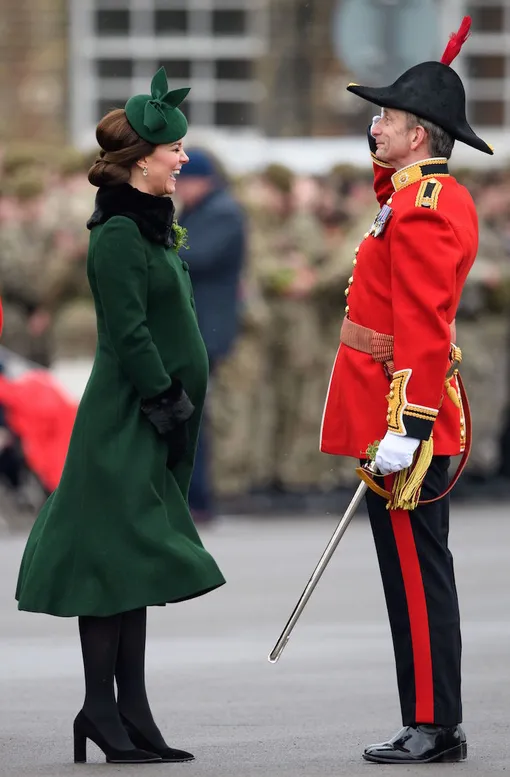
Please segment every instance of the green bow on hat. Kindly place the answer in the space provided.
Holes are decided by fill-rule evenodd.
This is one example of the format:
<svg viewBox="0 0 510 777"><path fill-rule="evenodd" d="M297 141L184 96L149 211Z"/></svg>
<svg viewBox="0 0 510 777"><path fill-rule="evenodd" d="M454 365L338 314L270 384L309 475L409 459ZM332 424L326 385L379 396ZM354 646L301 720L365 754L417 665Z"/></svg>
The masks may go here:
<svg viewBox="0 0 510 777"><path fill-rule="evenodd" d="M188 124L185 116L178 108L191 89L187 87L169 91L165 69L161 67L153 78L151 84L151 95L137 95L129 99L125 106L126 116L131 126L142 139L154 144L173 143L186 135Z"/></svg>

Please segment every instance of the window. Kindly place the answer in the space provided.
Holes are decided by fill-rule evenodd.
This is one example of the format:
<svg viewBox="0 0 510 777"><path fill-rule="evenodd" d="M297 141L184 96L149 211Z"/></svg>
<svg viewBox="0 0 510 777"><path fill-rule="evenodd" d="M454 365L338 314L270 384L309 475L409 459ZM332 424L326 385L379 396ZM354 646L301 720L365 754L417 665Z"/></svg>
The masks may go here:
<svg viewBox="0 0 510 777"><path fill-rule="evenodd" d="M471 123L476 125L494 127L503 126L505 122L505 105L503 101L499 100L473 100L470 104L470 115Z"/></svg>
<svg viewBox="0 0 510 777"><path fill-rule="evenodd" d="M191 75L192 64L190 60L178 59L173 60L167 59L159 60L157 64L157 68L164 67L166 71L169 80L174 79L189 79Z"/></svg>
<svg viewBox="0 0 510 777"><path fill-rule="evenodd" d="M247 15L245 11L241 10L215 10L212 15L212 26L214 35L241 35L246 32L247 20Z"/></svg>
<svg viewBox="0 0 510 777"><path fill-rule="evenodd" d="M500 5L487 5L485 6L474 6L469 9L470 14L472 17L472 30L478 32L499 32L504 29L504 8Z"/></svg>
<svg viewBox="0 0 510 777"><path fill-rule="evenodd" d="M494 55L492 56L474 56L467 58L467 72L470 78L493 79L501 79L505 78L506 66L505 68L506 61L504 56L500 55Z"/></svg>
<svg viewBox="0 0 510 777"><path fill-rule="evenodd" d="M251 80L253 77L254 64L252 60L239 59L223 60L217 60L215 64L216 78L219 80Z"/></svg>
<svg viewBox="0 0 510 777"><path fill-rule="evenodd" d="M97 10L95 18L95 31L98 36L114 36L125 35L129 32L130 24L130 14L129 10L111 10Z"/></svg>
<svg viewBox="0 0 510 777"><path fill-rule="evenodd" d="M188 12L184 10L156 10L154 13L154 30L156 35L161 36L163 35L168 36L180 35L187 32L189 24L188 19Z"/></svg>
<svg viewBox="0 0 510 777"><path fill-rule="evenodd" d="M510 0L471 0L466 10L472 17L472 48L466 47L466 58L464 64L465 83L468 100L467 112L470 121L475 127L498 129L507 126L510 119L510 96L506 87L508 53L504 33L510 29Z"/></svg>
<svg viewBox="0 0 510 777"><path fill-rule="evenodd" d="M133 61L129 59L99 59L96 64L98 76L104 78L131 78L133 73Z"/></svg>
<svg viewBox="0 0 510 777"><path fill-rule="evenodd" d="M251 103L233 102L222 101L215 104L215 124L219 126L237 127L242 126L249 126L253 123L252 112L253 107Z"/></svg>
<svg viewBox="0 0 510 777"><path fill-rule="evenodd" d="M106 114L115 109L124 108L128 98L119 98L117 99L99 99L97 103L95 121L95 123L99 122Z"/></svg>

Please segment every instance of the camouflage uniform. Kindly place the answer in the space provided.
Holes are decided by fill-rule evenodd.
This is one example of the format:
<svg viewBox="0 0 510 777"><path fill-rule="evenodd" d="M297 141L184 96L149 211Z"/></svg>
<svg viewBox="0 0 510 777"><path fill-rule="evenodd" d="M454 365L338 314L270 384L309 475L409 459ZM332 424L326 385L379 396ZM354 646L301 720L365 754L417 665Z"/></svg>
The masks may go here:
<svg viewBox="0 0 510 777"><path fill-rule="evenodd" d="M89 235L86 224L94 208L95 188L90 185L84 173L84 157L71 150L62 155L60 180L48 191L47 211L54 223L53 234L54 249L48 262L44 290L45 304L54 317L54 333L56 354L59 358L73 356L93 356L96 343L96 328L94 308L86 272L86 260Z"/></svg>
<svg viewBox="0 0 510 777"><path fill-rule="evenodd" d="M297 212L290 207L286 218L267 212L261 214L260 225L255 235L253 253L257 274L269 308L271 321L267 339L263 389L256 398L256 414L259 420L257 432L258 448L264 468L264 480L290 491L307 491L328 480L331 463L319 451L319 436L323 401L328 379L321 329L319 307L314 296L314 287L327 263L328 254L319 222L309 213ZM265 175L272 175L271 183L276 184L274 168ZM302 284L301 291L295 286Z"/></svg>
<svg viewBox="0 0 510 777"><path fill-rule="evenodd" d="M13 211L0 223L0 295L3 299L4 317L3 344L20 355L44 366L49 366L51 359L51 331L47 325L40 331L34 331L35 319L43 310L43 283L45 262L51 247L51 235L40 219L44 181L39 175L24 171L10 181L4 190L4 197L12 198Z"/></svg>
<svg viewBox="0 0 510 777"><path fill-rule="evenodd" d="M500 439L508 393L509 360L507 343L508 331L508 321L506 313L510 299L508 292L510 288L510 271L508 267L508 255L500 235L486 223L480 223L480 235L478 256L467 280L457 317L457 341L463 352L461 371L469 398L473 419L473 445L466 471L486 478L496 473L500 462Z"/></svg>
<svg viewBox="0 0 510 777"><path fill-rule="evenodd" d="M319 438L324 398L327 392L330 368L338 345L339 323L344 305L344 290L352 268L352 257L359 235L359 226L326 238L324 227L313 215L292 210L286 218L279 217L260 195L257 201L245 200L245 206L250 215L251 231L250 251L244 281L245 312L242 331L233 353L216 371L213 389L211 418L215 437L214 477L218 493L240 493L273 485L292 491L331 488L356 482L352 463L319 452ZM263 173L265 182L284 195L290 195L293 182L292 172L274 164ZM293 282L303 274L309 279L309 288L299 296L288 294ZM235 408L236 424L224 423L225 408ZM373 221L374 203L365 219L368 224ZM239 196L247 193L239 186Z"/></svg>
<svg viewBox="0 0 510 777"><path fill-rule="evenodd" d="M265 483L267 465L257 443L258 428L262 419L256 415L257 395L264 391L265 346L269 324L269 312L250 267L246 271L242 283L243 308L241 318L240 332L228 357L216 367L213 384L211 388L210 419L215 454L211 463L212 475L215 491L219 495L240 494L245 493Z"/></svg>

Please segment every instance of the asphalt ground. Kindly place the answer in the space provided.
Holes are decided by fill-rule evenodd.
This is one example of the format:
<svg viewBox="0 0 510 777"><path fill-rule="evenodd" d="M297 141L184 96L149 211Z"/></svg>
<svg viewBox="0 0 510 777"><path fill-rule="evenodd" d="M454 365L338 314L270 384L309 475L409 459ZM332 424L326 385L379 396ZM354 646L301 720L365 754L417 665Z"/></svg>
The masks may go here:
<svg viewBox="0 0 510 777"><path fill-rule="evenodd" d="M385 774L442 774L453 770L456 775L503 774L510 766L510 592L510 526L508 506L457 508L452 515L451 546L454 553L463 624L464 657L463 661L464 723L468 738L468 760L463 764L393 767L368 764L360 756L365 745L389 738L400 726L393 654L374 548L366 519L362 515L353 521L305 610L279 662L273 666L266 659L336 525L336 515L302 519L266 517L262 519L230 518L202 531L204 542L217 558L227 578L227 586L200 599L150 611L147 662L148 687L154 714L170 744L193 751L198 759L188 765L106 766L103 755L90 743L88 766L72 764L72 721L83 700L83 683L76 621L18 612L12 596L25 536L0 535L0 775L12 777L65 777L85 772L126 771L133 776L152 773L206 777L317 777L369 775L381 768Z"/></svg>

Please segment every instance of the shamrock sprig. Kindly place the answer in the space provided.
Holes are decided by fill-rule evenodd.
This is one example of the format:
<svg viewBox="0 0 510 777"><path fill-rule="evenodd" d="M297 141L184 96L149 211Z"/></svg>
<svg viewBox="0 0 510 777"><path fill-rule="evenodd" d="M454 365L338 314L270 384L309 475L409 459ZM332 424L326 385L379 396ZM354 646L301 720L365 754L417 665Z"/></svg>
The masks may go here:
<svg viewBox="0 0 510 777"><path fill-rule="evenodd" d="M174 249L178 252L182 249L188 250L189 246L187 243L188 232L186 228L179 225L177 221L175 221L172 226L173 238L173 245Z"/></svg>
<svg viewBox="0 0 510 777"><path fill-rule="evenodd" d="M377 440L367 446L366 454L368 458L372 461L374 461L380 444L380 440Z"/></svg>

